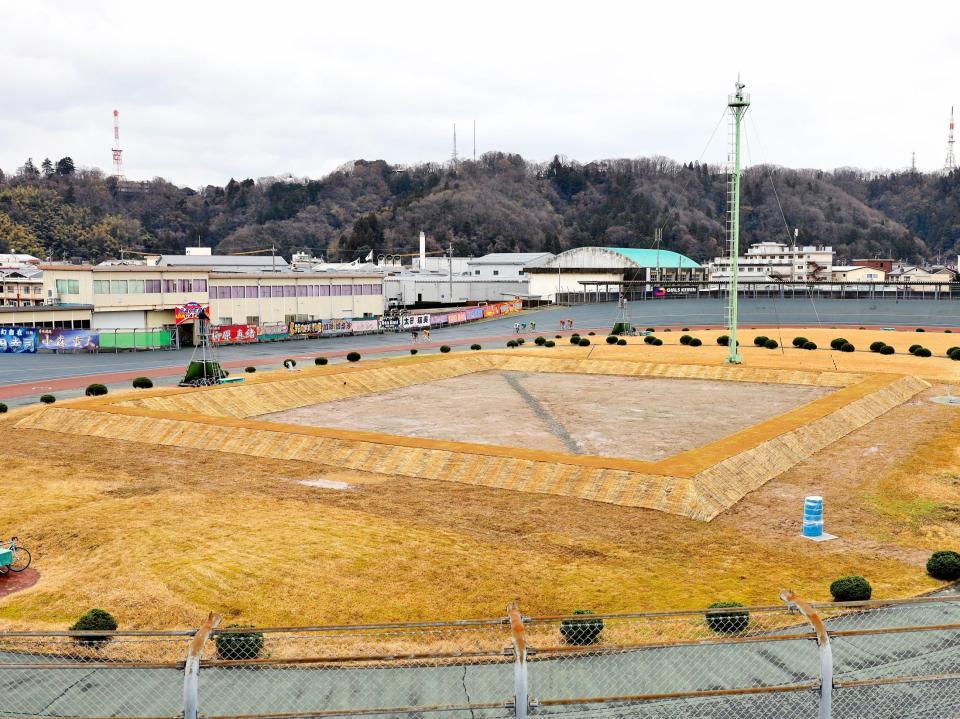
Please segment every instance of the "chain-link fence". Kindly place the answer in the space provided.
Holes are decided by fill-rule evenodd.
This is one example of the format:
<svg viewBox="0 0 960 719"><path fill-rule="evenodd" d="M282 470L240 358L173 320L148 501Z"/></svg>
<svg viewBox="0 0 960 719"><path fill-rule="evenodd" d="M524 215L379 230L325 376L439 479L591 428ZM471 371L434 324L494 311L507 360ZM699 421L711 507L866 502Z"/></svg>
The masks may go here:
<svg viewBox="0 0 960 719"><path fill-rule="evenodd" d="M758 719L789 717L887 718L960 716L960 607L960 597L811 605L787 592L782 605L762 607L717 606L701 611L572 615L565 617L524 617L513 604L504 618L474 621L297 628L218 627L214 615L195 632L0 632L0 717L109 717L282 717L290 719L333 716L454 717L461 719L544 716L669 718L746 717Z"/></svg>

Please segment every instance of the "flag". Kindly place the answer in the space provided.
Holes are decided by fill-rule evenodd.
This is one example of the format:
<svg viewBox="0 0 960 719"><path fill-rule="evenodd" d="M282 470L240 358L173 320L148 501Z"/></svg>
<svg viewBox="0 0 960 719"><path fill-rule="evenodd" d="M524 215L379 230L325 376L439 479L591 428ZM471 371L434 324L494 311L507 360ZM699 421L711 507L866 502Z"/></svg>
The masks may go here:
<svg viewBox="0 0 960 719"><path fill-rule="evenodd" d="M368 254L365 259L366 262L369 262L373 260L374 256L374 254L372 250L368 253Z"/></svg>

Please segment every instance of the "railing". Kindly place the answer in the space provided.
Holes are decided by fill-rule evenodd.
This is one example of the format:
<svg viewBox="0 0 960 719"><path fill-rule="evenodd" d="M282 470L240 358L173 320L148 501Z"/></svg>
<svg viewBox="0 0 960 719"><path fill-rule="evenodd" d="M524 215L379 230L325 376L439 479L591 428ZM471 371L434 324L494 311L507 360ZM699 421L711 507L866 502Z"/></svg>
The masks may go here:
<svg viewBox="0 0 960 719"><path fill-rule="evenodd" d="M287 717L366 716L487 718L552 716L711 717L909 718L957 716L960 693L960 597L825 604L812 604L784 591L783 604L761 607L526 618L514 602L502 618L470 621L264 629L220 628L214 614L194 632L0 632L0 716L7 717L239 717Z"/></svg>

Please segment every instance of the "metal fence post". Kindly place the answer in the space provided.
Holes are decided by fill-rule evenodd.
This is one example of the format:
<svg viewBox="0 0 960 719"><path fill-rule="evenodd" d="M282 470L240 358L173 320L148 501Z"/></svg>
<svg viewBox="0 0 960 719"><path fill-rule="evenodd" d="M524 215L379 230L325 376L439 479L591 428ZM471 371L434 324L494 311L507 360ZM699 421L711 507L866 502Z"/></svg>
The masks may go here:
<svg viewBox="0 0 960 719"><path fill-rule="evenodd" d="M516 719L527 719L528 705L528 673L526 641L522 618L518 604L515 600L506 607L511 626L515 662L514 667L514 675L515 715Z"/></svg>
<svg viewBox="0 0 960 719"><path fill-rule="evenodd" d="M202 657L203 647L212 630L219 624L221 617L211 612L205 621L198 629L189 647L184 666L183 709L183 719L198 719L198 694L200 662Z"/></svg>
<svg viewBox="0 0 960 719"><path fill-rule="evenodd" d="M820 666L820 688L819 719L831 719L832 711L833 668L832 651L829 635L821 618L808 602L799 598L791 590L785 590L780 593L781 599L797 609L808 621L815 631L819 650Z"/></svg>

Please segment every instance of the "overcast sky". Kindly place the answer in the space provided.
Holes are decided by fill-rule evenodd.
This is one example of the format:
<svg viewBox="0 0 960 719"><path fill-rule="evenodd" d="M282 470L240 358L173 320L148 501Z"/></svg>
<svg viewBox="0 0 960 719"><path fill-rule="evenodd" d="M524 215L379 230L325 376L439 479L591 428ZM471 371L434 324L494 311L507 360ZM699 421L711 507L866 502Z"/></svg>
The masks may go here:
<svg viewBox="0 0 960 719"><path fill-rule="evenodd" d="M953 2L660 3L592 2L348 2L129 2L0 0L0 168L11 173L28 158L72 156L77 165L111 170L112 109L119 108L126 175L133 180L159 176L190 186L285 173L315 178L356 157L402 163L448 160L456 121L460 155L472 155L472 120L477 122L477 153L502 149L539 162L557 153L581 160L661 154L683 161L697 160L716 125L738 71L753 96L750 159L795 167L904 168L915 150L919 169L943 167L950 104L960 104L960 4ZM727 131L722 126L703 159L722 162Z"/></svg>

